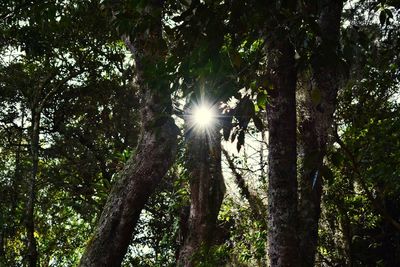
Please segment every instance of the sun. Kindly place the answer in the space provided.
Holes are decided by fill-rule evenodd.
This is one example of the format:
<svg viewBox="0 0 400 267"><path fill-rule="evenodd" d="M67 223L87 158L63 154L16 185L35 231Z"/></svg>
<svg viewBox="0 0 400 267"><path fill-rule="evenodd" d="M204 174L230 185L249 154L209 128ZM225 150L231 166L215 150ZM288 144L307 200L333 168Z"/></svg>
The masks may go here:
<svg viewBox="0 0 400 267"><path fill-rule="evenodd" d="M215 122L215 118L216 116L215 111L212 106L206 104L206 103L202 103L198 105L197 105L193 108L192 115L192 120L194 125L200 129L206 129L211 127Z"/></svg>

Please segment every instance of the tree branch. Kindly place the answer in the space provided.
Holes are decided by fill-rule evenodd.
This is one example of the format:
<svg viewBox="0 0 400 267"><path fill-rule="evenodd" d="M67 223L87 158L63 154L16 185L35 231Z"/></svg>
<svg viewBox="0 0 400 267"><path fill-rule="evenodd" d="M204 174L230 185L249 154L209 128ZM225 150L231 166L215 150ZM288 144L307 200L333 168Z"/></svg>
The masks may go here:
<svg viewBox="0 0 400 267"><path fill-rule="evenodd" d="M254 217L261 222L262 222L263 226L265 225L266 227L266 223L264 214L263 210L266 210L266 207L260 207L261 203L261 200L252 194L251 193L247 185L246 184L244 177L238 172L232 158L230 157L228 152L223 148L222 147L222 152L226 159L228 163L229 167L234 175L236 184L239 188L239 190L242 196L248 201L249 205Z"/></svg>
<svg viewBox="0 0 400 267"><path fill-rule="evenodd" d="M60 81L46 94L41 102L38 107L38 111L41 112L43 109L45 104L46 104L50 97L57 93L58 90L67 82L78 75L84 72L84 69L79 69L81 70L71 72L70 74ZM56 75L53 76L53 77L54 78Z"/></svg>

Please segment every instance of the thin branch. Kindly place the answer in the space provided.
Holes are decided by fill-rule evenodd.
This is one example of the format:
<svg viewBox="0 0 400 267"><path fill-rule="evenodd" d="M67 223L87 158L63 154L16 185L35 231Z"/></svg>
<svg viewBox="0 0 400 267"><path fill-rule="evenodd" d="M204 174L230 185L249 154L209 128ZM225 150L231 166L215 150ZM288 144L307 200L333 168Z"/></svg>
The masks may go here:
<svg viewBox="0 0 400 267"><path fill-rule="evenodd" d="M40 113L43 109L45 104L46 104L50 97L57 93L58 89L59 91L61 87L70 80L80 74L84 72L84 69L80 69L79 71L75 71L70 73L70 74L60 81L45 95L43 99L39 105L38 110Z"/></svg>
<svg viewBox="0 0 400 267"><path fill-rule="evenodd" d="M129 36L128 36L124 34L125 35L121 35L123 36L121 37L125 44L132 54L133 55L137 54L136 53L136 49L130 40Z"/></svg>
<svg viewBox="0 0 400 267"><path fill-rule="evenodd" d="M250 203L250 192L242 176L237 170L232 158L230 157L228 152L223 148L222 149L223 155L224 155L228 163L228 165L235 177L235 181L240 190L241 193L243 197L245 197Z"/></svg>
<svg viewBox="0 0 400 267"><path fill-rule="evenodd" d="M252 194L251 193L247 185L246 185L244 177L238 172L236 167L231 157L230 157L228 152L223 148L222 147L222 152L226 159L231 170L235 177L235 181L237 185L239 188L241 195L248 201L249 205L254 217L263 224L262 225L262 226L265 230L266 226L266 218L263 211L267 209L261 205L261 200Z"/></svg>

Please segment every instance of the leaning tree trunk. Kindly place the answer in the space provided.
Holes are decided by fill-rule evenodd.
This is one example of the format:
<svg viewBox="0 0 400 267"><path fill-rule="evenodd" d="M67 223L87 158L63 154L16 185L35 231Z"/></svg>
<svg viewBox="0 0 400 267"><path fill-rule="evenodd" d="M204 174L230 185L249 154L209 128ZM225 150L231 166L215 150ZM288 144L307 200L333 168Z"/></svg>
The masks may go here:
<svg viewBox="0 0 400 267"><path fill-rule="evenodd" d="M221 167L221 137L219 132L219 128L215 126L207 130L203 129L199 129L191 122L190 115L185 119L186 129L186 144L187 166L190 177L190 185L191 201L190 212L186 227L186 233L183 233L183 245L180 250L177 266L196 266L204 255L208 251L210 247L216 244L217 228L217 218L222 202L225 190Z"/></svg>
<svg viewBox="0 0 400 267"><path fill-rule="evenodd" d="M296 105L295 101L296 81L296 71L294 55L294 48L290 41L286 30L281 29L286 37L278 38L271 40L267 40L268 44L268 64L273 88L270 92L271 98L267 108L267 115L269 134L269 144L268 165L269 169L268 188L268 209L269 213L268 224L268 246L270 262L270 266L299 266L298 242L297 237L297 190L296 167Z"/></svg>
<svg viewBox="0 0 400 267"><path fill-rule="evenodd" d="M299 228L300 242L300 252L302 256L302 266L314 266L316 252L318 240L318 225L320 214L320 210L322 187L322 182L321 171L327 147L328 132L333 122L333 115L336 105L336 101L339 84L341 77L338 66L339 58L338 56L339 46L340 23L343 1L338 1L323 0L319 2L320 6L320 15L319 19L321 43L313 56L312 73L312 82L300 89L299 105L300 103L299 142L299 154L302 158L300 170Z"/></svg>
<svg viewBox="0 0 400 267"><path fill-rule="evenodd" d="M167 88L153 88L149 86L163 82L161 77L156 77L155 73L160 73L155 68L161 67L165 61L165 44L162 39L161 26L161 16L151 23L146 33L137 34L132 43L126 39L127 45L134 55L136 63L137 82L141 93L141 107L140 111L142 124L141 132L136 154L126 164L123 170L118 174L116 182L108 198L92 238L89 242L78 266L103 267L120 266L128 247L136 224L142 209L150 196L155 190L160 181L173 163L176 153L178 128L171 117L171 100ZM157 1L159 5L152 8L162 8L162 1Z"/></svg>
<svg viewBox="0 0 400 267"><path fill-rule="evenodd" d="M234 177L234 181L239 190L240 193L243 198L246 199L249 204L250 209L253 217L261 223L261 229L267 230L267 221L266 208L262 201L260 197L251 192L242 174L238 172L238 171L233 160L225 149L222 149L222 153L223 153L226 159L228 165Z"/></svg>

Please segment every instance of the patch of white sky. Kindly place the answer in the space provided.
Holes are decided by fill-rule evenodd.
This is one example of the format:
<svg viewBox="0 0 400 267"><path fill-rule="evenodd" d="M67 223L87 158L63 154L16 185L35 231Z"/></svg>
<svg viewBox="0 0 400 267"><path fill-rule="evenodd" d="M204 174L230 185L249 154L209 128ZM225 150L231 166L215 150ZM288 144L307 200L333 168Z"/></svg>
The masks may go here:
<svg viewBox="0 0 400 267"><path fill-rule="evenodd" d="M16 47L11 46L7 46L1 51L0 58L1 64L2 66L6 66L10 64L11 63L19 61L21 58L25 57L26 54L25 53L20 46Z"/></svg>
<svg viewBox="0 0 400 267"><path fill-rule="evenodd" d="M384 4L378 4L375 8L374 10L367 9L363 10L363 13L358 15L362 17L364 22L369 24L373 23L374 24L380 24L379 16L381 11L385 9L387 9L391 11L393 15L393 18L391 18L391 22L394 23L399 23L399 11L394 8L393 6L389 6ZM359 5L364 4L370 5L374 2L371 1L366 3L361 3L360 0L348 0L350 1L346 1L343 8L345 12L348 11L355 10ZM342 22L342 27L346 28L350 26L354 22L347 19L343 19Z"/></svg>

